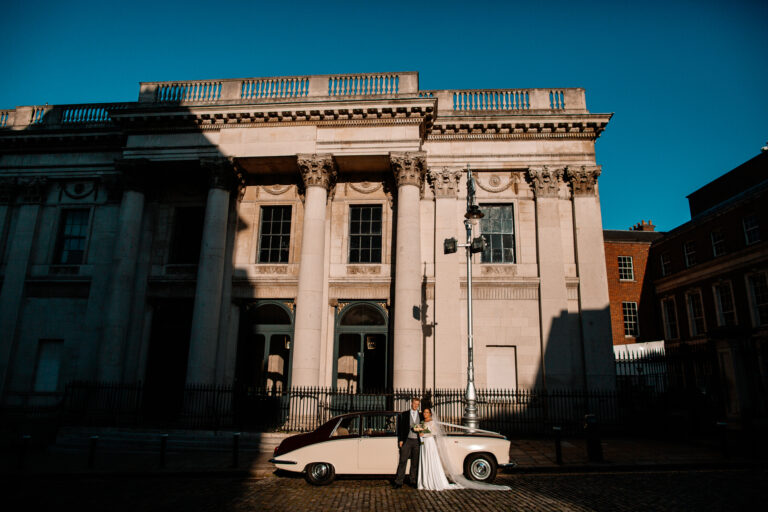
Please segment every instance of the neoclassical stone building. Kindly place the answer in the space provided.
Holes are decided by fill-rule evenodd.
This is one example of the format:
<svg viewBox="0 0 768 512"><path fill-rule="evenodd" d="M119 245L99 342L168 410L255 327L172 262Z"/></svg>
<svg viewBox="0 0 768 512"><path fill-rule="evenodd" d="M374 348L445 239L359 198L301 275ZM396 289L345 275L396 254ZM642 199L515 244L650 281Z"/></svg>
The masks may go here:
<svg viewBox="0 0 768 512"><path fill-rule="evenodd" d="M477 199L485 216L474 229L486 238L488 249L474 256L475 367L477 387L612 387L614 378L609 305L594 145L612 115L588 112L583 89L419 90L417 73L401 73L142 83L137 103L18 107L0 112L0 245L2 257L0 381L5 402L23 392L56 390L72 379L146 383L162 401L162 391L189 383L236 383L251 386L319 385L361 391L395 387L463 388L467 379L466 263L463 252L444 254L443 239L463 239L468 165L476 176Z"/></svg>

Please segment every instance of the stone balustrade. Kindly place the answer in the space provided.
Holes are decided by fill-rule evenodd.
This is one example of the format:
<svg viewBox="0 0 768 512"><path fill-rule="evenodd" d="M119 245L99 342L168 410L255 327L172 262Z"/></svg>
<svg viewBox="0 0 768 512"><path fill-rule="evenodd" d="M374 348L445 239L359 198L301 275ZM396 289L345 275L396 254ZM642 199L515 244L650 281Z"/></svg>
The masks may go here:
<svg viewBox="0 0 768 512"><path fill-rule="evenodd" d="M534 111L587 113L584 88L541 89L419 90L417 72L396 72L389 73L294 76L283 77L141 83L138 102L96 104L25 106L0 111L0 128L25 129L30 126L51 127L91 127L111 124L110 113L116 109L145 106L149 104L222 105L308 101L332 101L377 98L382 99L412 97L437 99L438 114L445 116L460 115L507 115L526 114Z"/></svg>

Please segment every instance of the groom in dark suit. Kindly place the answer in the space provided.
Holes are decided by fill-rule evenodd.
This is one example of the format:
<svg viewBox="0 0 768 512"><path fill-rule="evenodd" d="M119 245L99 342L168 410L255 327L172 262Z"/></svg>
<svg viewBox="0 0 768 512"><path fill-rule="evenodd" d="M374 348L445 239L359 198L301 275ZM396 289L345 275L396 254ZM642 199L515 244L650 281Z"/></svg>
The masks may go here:
<svg viewBox="0 0 768 512"><path fill-rule="evenodd" d="M411 408L399 414L397 422L397 432L399 451L399 461L396 478L393 484L393 488L401 488L403 484L405 475L405 469L409 458L411 462L410 469L410 485L416 488L419 462L420 442L418 434L412 430L413 426L421 422L424 418L419 411L420 399L414 396L411 400Z"/></svg>

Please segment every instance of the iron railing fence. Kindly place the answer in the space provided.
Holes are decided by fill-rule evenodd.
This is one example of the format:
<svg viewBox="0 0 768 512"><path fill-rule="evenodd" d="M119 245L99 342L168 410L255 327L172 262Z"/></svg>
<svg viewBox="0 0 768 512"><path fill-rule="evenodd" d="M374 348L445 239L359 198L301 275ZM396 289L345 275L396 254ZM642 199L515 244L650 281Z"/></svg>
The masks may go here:
<svg viewBox="0 0 768 512"><path fill-rule="evenodd" d="M60 419L63 424L99 426L207 429L230 429L264 431L309 431L338 415L356 411L393 410L407 410L411 396L418 396L431 403L442 421L460 425L464 409L464 389L442 389L432 390L410 389L389 390L375 393L351 393L323 387L293 387L282 390L249 388L226 385L190 385L164 396L164 400L158 402L157 395L142 384L87 382L73 382L67 385L61 405ZM548 434L555 425L566 433L576 434L582 431L585 413L596 414L601 427L609 430L620 428L624 419L631 416L620 406L620 394L615 391L545 390L511 390L490 389L478 391L477 405L481 428L511 435L526 434Z"/></svg>

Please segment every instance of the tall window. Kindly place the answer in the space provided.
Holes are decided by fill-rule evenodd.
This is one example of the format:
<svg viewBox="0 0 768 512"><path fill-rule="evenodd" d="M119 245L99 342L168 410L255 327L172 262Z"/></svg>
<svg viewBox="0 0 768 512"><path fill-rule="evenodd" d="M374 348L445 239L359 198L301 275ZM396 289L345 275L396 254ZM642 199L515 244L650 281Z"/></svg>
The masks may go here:
<svg viewBox="0 0 768 512"><path fill-rule="evenodd" d="M634 280L633 265L633 258L630 256L618 256L619 279L623 281L630 281Z"/></svg>
<svg viewBox="0 0 768 512"><path fill-rule="evenodd" d="M760 233L758 220L756 214L751 214L743 219L743 226L746 244L750 245L760 241Z"/></svg>
<svg viewBox="0 0 768 512"><path fill-rule="evenodd" d="M60 224L55 259L55 263L78 265L84 263L84 258L87 235L89 216L90 210L86 209L63 210Z"/></svg>
<svg viewBox="0 0 768 512"><path fill-rule="evenodd" d="M289 204L282 206L263 206L261 209L261 215L259 251L258 263L287 263L289 260L290 238L292 207Z"/></svg>
<svg viewBox="0 0 768 512"><path fill-rule="evenodd" d="M760 272L760 273L749 275L748 280L752 310L755 325L759 326L768 325L768 285L766 272Z"/></svg>
<svg viewBox="0 0 768 512"><path fill-rule="evenodd" d="M636 302L622 302L622 306L624 329L624 333L626 337L637 337L639 333L638 324L638 310Z"/></svg>
<svg viewBox="0 0 768 512"><path fill-rule="evenodd" d="M174 212L173 231L168 262L172 264L196 264L199 260L203 232L203 228L205 211L204 207L198 206L192 207L177 207Z"/></svg>
<svg viewBox="0 0 768 512"><path fill-rule="evenodd" d="M685 263L687 268L692 266L696 264L696 250L694 241L688 241L683 244L684 257Z"/></svg>
<svg viewBox="0 0 768 512"><path fill-rule="evenodd" d="M515 243L513 205L509 204L502 205L481 205L484 216L480 222L480 231L487 244L486 249L482 254L481 262L486 263L515 263Z"/></svg>
<svg viewBox="0 0 768 512"><path fill-rule="evenodd" d="M725 243L725 238L722 232L718 230L711 233L712 250L714 258L715 257L725 254L726 250Z"/></svg>
<svg viewBox="0 0 768 512"><path fill-rule="evenodd" d="M722 282L713 285L713 289L717 311L718 326L736 326L736 316L731 285L730 282Z"/></svg>
<svg viewBox="0 0 768 512"><path fill-rule="evenodd" d="M706 330L702 300L700 291L687 292L686 296L691 336L698 336L703 334Z"/></svg>
<svg viewBox="0 0 768 512"><path fill-rule="evenodd" d="M676 339L679 337L676 312L675 303L674 298L668 298L662 299L662 308L665 330L665 335L667 339Z"/></svg>
<svg viewBox="0 0 768 512"><path fill-rule="evenodd" d="M381 263L382 243L382 205L355 205L350 207L350 240L349 263Z"/></svg>
<svg viewBox="0 0 768 512"><path fill-rule="evenodd" d="M664 253L660 255L660 260L661 272L662 276L668 276L671 272L671 258L669 253Z"/></svg>
<svg viewBox="0 0 768 512"><path fill-rule="evenodd" d="M59 379L63 340L39 340L37 360L33 385L33 391L38 392L48 392L57 391Z"/></svg>

